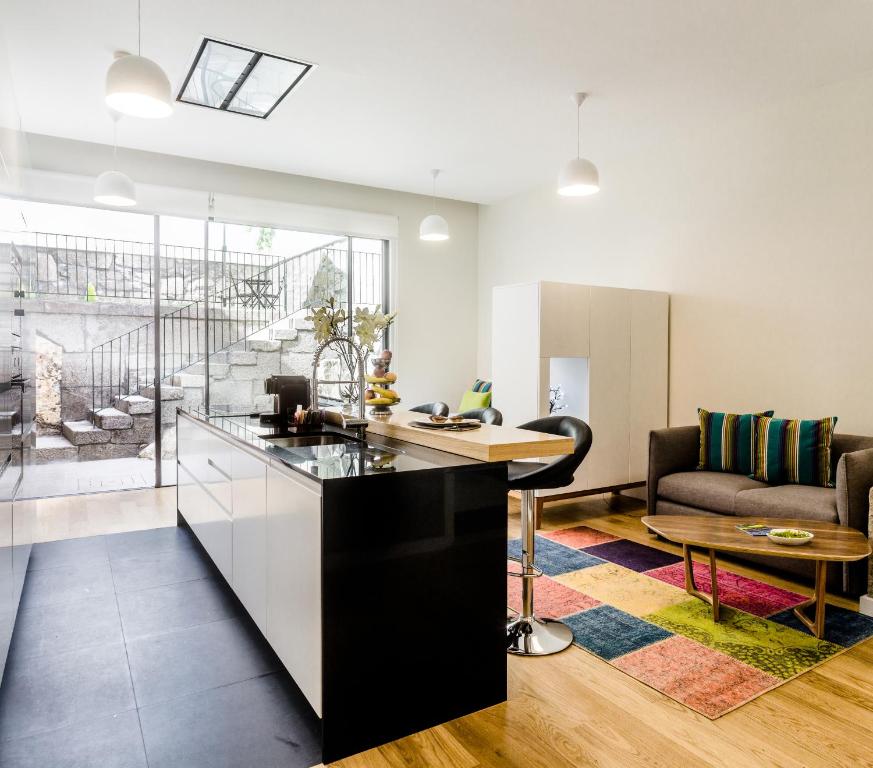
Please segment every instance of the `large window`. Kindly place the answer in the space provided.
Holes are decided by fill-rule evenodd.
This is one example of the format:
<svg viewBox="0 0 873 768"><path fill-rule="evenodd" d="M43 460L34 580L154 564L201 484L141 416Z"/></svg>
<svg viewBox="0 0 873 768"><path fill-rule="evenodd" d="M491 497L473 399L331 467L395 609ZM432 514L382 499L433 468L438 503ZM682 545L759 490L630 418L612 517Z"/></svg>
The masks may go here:
<svg viewBox="0 0 873 768"><path fill-rule="evenodd" d="M264 378L273 373L310 376L314 347L313 331L305 319L313 309L332 301L345 309L351 319L356 306L388 309L388 250L386 241L214 222L209 224L210 293L209 384L209 405L212 410L241 413L269 408L269 398L264 397Z"/></svg>
<svg viewBox="0 0 873 768"><path fill-rule="evenodd" d="M34 391L38 429L34 450L50 464L65 464L65 493L110 489L115 482L149 484L157 473L162 485L175 482L173 425L176 405L192 409L207 404L215 411L248 413L269 407L263 381L273 373L311 375L314 334L305 318L313 309L332 298L352 316L356 307L389 309L387 241L329 234L15 200L0 198L0 248L7 258L18 258L29 315L36 330L38 367ZM134 433L103 443L67 443L64 422L86 422L107 409L128 408L120 402L131 395L155 400L154 382L156 362L161 371L162 399L153 405L163 416L155 434L143 404L133 416ZM107 466L103 481L96 460L128 458L113 471ZM86 483L80 463L91 462ZM155 456L158 438L162 444L161 456Z"/></svg>

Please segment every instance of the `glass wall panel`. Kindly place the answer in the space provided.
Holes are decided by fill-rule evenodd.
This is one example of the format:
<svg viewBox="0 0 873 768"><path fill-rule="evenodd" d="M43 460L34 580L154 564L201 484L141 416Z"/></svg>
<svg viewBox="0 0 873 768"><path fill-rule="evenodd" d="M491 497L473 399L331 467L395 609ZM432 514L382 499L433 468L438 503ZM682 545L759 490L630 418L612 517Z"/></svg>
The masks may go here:
<svg viewBox="0 0 873 768"><path fill-rule="evenodd" d="M154 440L154 418L141 407L131 407L127 397L151 381L148 365L147 329L153 318L153 217L142 214L5 199L0 199L0 219L6 228L0 235L0 259L13 265L21 282L21 353L28 362L24 389L25 405L19 418L33 416L34 427L29 443L19 498L41 497L154 486L154 464L149 449Z"/></svg>
<svg viewBox="0 0 873 768"><path fill-rule="evenodd" d="M26 329L32 333L32 409L35 426L30 452L32 471L26 474L22 496L60 495L155 485L158 461L161 485L175 484L175 411L209 405L211 410L238 413L261 412L271 407L271 399L264 396L264 380L272 374L311 375L316 342L312 323L306 320L313 310L331 302L345 313L350 331L355 309L388 311L388 253L386 241L318 233L0 198L0 259L14 266L21 284ZM333 380L351 378L343 357L328 351L319 377ZM328 404L358 397L357 389L328 384L320 389ZM160 401L154 388L156 327L161 337L157 355L162 375ZM155 421L160 421L161 451L156 451ZM372 346L376 354L386 345L384 338Z"/></svg>
<svg viewBox="0 0 873 768"><path fill-rule="evenodd" d="M210 277L208 339L209 357L209 405L212 410L237 413L258 412L270 408L270 399L264 396L264 379L274 374L311 375L311 358L315 347L312 332L304 321L310 309L333 296L347 302L347 238L271 227L255 227L212 221L209 225Z"/></svg>

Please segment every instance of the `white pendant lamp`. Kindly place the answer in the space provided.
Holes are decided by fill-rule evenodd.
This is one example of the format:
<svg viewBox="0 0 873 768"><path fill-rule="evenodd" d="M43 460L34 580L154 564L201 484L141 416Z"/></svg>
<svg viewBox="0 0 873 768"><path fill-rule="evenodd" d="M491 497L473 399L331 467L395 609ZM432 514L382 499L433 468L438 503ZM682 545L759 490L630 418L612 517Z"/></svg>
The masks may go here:
<svg viewBox="0 0 873 768"><path fill-rule="evenodd" d="M448 240L450 236L448 222L441 216L435 212L422 219L420 226L420 239L426 241L441 241ZM436 201L435 192L436 180L441 171L437 169L431 171L433 179L433 204L434 212L436 209Z"/></svg>
<svg viewBox="0 0 873 768"><path fill-rule="evenodd" d="M598 170L591 161L581 158L580 117L581 107L588 94L581 92L574 95L574 101L577 107L577 157L569 161L562 169L559 175L558 188L558 195L574 197L590 195L600 190Z"/></svg>
<svg viewBox="0 0 873 768"><path fill-rule="evenodd" d="M101 173L96 179L94 193L94 202L115 207L128 207L136 205L136 192L134 183L130 177L119 171L112 170ZM116 113L111 113L114 124L113 162L117 165L117 122L120 116Z"/></svg>
<svg viewBox="0 0 873 768"><path fill-rule="evenodd" d="M137 56L122 52L116 52L114 63L110 66L106 78L106 104L112 109L126 115L144 118L161 118L169 116L172 111L172 104L170 84L168 77L157 63L141 55L141 13L140 0L137 0L138 20L138 43Z"/></svg>
<svg viewBox="0 0 873 768"><path fill-rule="evenodd" d="M136 195L134 182L126 175L117 171L106 171L98 176L95 185L94 200L99 203L115 207L128 207L136 205Z"/></svg>

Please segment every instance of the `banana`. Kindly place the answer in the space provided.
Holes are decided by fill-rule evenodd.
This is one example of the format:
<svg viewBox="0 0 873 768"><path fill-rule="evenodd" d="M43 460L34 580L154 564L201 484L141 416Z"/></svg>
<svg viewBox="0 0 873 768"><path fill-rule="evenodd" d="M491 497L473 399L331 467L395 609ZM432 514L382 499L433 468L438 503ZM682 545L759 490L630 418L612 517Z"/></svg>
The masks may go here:
<svg viewBox="0 0 873 768"><path fill-rule="evenodd" d="M399 396L394 390L382 387L376 386L371 387L376 394L376 396L388 398L394 400L399 400Z"/></svg>

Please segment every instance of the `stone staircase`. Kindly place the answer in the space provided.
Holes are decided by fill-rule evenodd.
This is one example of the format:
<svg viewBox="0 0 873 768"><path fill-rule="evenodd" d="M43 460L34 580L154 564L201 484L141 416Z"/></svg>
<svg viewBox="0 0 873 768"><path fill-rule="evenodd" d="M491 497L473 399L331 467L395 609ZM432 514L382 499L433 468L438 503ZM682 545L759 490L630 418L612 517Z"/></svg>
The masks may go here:
<svg viewBox="0 0 873 768"><path fill-rule="evenodd" d="M298 319L292 322L284 321L249 339L238 342L224 350L212 354L209 361L210 389L210 406L224 410L244 412L264 411L272 407L272 399L264 394L264 380L273 374L311 375L312 355L317 345L315 341L311 323ZM199 362L172 377L172 384L181 389L185 403L197 405L203 403L206 371L206 362Z"/></svg>
<svg viewBox="0 0 873 768"><path fill-rule="evenodd" d="M264 379L276 373L311 375L312 354L317 347L311 323L299 319L281 321L253 337L211 354L209 364L211 406L238 412L267 411L272 405L271 397L264 395ZM115 398L113 406L89 411L87 420L63 422L61 435L39 435L30 456L38 464L59 461L81 461L153 455L155 394L152 386L145 386L140 393ZM174 425L177 406L195 408L204 402L206 362L197 362L180 373L175 374L161 386L163 438L164 454L175 447Z"/></svg>

